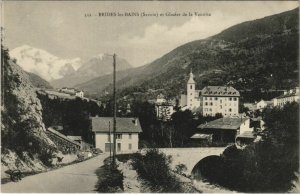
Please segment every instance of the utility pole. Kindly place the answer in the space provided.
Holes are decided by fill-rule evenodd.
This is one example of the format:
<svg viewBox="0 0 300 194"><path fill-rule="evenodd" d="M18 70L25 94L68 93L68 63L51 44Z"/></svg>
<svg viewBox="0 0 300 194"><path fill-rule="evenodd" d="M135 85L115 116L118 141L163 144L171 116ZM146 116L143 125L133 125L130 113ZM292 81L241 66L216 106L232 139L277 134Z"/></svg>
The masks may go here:
<svg viewBox="0 0 300 194"><path fill-rule="evenodd" d="M114 103L113 110L113 167L116 167L116 54L114 54L113 57L113 99Z"/></svg>
<svg viewBox="0 0 300 194"><path fill-rule="evenodd" d="M111 129L110 125L111 127L111 123L109 120L109 139L110 153L110 164L112 162L111 151L112 151L111 148L112 148L111 143Z"/></svg>

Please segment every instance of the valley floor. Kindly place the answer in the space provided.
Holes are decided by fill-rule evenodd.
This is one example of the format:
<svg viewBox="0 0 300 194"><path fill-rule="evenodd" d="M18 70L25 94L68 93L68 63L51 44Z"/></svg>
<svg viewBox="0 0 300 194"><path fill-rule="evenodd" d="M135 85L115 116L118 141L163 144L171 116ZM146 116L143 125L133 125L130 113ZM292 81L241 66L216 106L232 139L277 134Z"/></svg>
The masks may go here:
<svg viewBox="0 0 300 194"><path fill-rule="evenodd" d="M102 154L93 158L80 163L75 164L64 167L51 171L31 176L27 176L18 182L12 182L5 184L1 185L1 192L10 193L20 193L18 192L27 193L41 193L45 192L50 193L81 193L96 192L95 189L98 179L96 171L99 167L103 165L103 160L109 156L106 154Z"/></svg>

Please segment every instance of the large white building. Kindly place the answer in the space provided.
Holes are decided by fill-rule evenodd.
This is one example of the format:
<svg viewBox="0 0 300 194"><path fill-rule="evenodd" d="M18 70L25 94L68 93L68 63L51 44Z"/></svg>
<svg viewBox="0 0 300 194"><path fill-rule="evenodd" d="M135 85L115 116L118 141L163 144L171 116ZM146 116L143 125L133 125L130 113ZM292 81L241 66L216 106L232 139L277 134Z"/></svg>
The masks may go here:
<svg viewBox="0 0 300 194"><path fill-rule="evenodd" d="M189 79L187 83L187 94L181 94L180 105L183 110L188 109L192 111L199 111L205 116L214 116L218 113L222 114L225 117L239 116L239 99L240 95L238 91L232 87L222 86L207 86L200 90L195 90L195 83L193 74L191 71Z"/></svg>
<svg viewBox="0 0 300 194"><path fill-rule="evenodd" d="M139 139L138 135L142 130L138 118L122 118L116 117L116 152L134 152L138 151L138 145ZM113 117L92 117L92 130L95 134L95 147L100 149L105 152L109 152L113 150Z"/></svg>
<svg viewBox="0 0 300 194"><path fill-rule="evenodd" d="M284 92L284 94L280 96L273 99L274 106L279 106L281 107L284 106L286 103L291 102L289 103L294 102L299 102L300 87L299 89L299 87L295 87L297 88L291 89L288 91Z"/></svg>

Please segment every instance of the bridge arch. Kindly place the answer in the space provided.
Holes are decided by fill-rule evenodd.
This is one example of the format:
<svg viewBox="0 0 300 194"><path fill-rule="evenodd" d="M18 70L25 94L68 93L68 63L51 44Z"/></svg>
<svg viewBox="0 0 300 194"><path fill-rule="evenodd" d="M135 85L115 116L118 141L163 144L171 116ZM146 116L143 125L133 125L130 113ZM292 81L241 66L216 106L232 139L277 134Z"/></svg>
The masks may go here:
<svg viewBox="0 0 300 194"><path fill-rule="evenodd" d="M223 173L223 161L221 157L217 155L212 155L205 157L198 162L193 168L191 172L191 174L192 178L197 180L204 179L208 179L212 181L217 180L219 180L220 177Z"/></svg>
<svg viewBox="0 0 300 194"><path fill-rule="evenodd" d="M197 148L160 148L159 150L166 154L167 155L171 155L172 157L172 161L171 166L174 170L175 169L175 165L182 164L186 165L187 169L187 170L186 174L191 175L191 173L194 167L199 161L208 156L214 155L218 156L218 155L222 154L226 147L199 147Z"/></svg>

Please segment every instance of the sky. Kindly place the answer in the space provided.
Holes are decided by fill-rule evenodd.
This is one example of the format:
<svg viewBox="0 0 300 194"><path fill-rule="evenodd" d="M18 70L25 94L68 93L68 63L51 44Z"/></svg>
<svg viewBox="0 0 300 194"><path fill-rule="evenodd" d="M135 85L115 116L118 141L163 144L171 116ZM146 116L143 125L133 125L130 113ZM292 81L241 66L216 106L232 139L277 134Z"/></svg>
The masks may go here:
<svg viewBox="0 0 300 194"><path fill-rule="evenodd" d="M124 58L134 66L139 66L147 64L169 52L179 46L188 42L195 40L203 39L216 34L229 27L242 22L256 19L290 10L299 6L299 1L220 1L191 1L187 2L179 1L145 1L141 2L135 1L39 1L4 1L2 9L2 20L5 31L5 43L10 50L23 45L27 45L45 50L57 57L67 59L80 58L84 61L101 53L105 53L110 54L115 53L120 57ZM99 13L110 13L115 14L118 16L99 16ZM140 17L143 12L149 14L158 14L158 16L152 16ZM125 16L124 13L138 13L138 16ZM202 13L202 16L196 16L195 12ZM169 16L169 13L176 14L181 16ZM124 15L119 17L118 13ZM187 12L187 16L182 15Z"/></svg>

